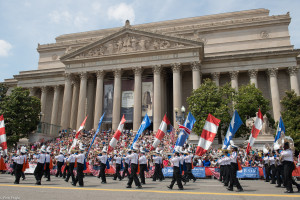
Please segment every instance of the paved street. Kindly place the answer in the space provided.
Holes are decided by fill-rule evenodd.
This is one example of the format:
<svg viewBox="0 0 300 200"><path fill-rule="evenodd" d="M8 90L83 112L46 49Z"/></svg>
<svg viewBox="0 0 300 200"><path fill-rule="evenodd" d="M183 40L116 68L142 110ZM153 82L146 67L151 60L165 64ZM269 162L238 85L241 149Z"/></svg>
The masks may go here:
<svg viewBox="0 0 300 200"><path fill-rule="evenodd" d="M198 179L196 183L187 183L184 191L179 191L176 186L171 190L167 189L167 185L170 183L171 179L167 179L161 182L154 182L150 179L146 180L147 185L144 185L142 190L135 189L134 186L131 190L126 188L127 179L120 181L113 181L111 177L107 177L107 185L100 184L100 179L88 176L84 178L85 187L81 188L72 186L70 183L66 183L63 179L59 178L53 177L51 182L42 181L43 186L34 186L35 181L33 175L27 175L25 181L21 181L21 184L17 185L13 185L14 179L11 175L1 174L0 177L0 200L5 199L57 199L111 199L115 200L124 199L142 199L144 200L149 199L153 200L155 199L172 200L179 199L183 200L186 199L190 200L195 199L199 200L203 199L216 200L223 199L221 200L244 199L242 200L262 199L266 200L271 199L299 199L300 193L288 194L284 193L285 188L275 188L274 185L271 185L260 180L242 180L241 183L245 191L241 193L235 192L228 192L222 184L216 180L208 179ZM296 187L294 190L297 191Z"/></svg>

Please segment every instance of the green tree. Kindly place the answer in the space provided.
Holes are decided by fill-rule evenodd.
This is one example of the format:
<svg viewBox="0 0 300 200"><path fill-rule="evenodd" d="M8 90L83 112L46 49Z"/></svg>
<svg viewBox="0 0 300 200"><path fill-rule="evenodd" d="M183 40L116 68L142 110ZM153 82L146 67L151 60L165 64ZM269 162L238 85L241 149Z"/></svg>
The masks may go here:
<svg viewBox="0 0 300 200"><path fill-rule="evenodd" d="M221 120L217 136L219 144L222 144L222 140L221 133L226 133L229 124L231 119L231 115L233 111L232 102L235 92L231 87L229 83L223 86L219 87L212 81L210 79L206 79L202 85L197 89L193 91L191 96L187 98L188 106L189 104L189 109L193 115L196 119L196 122L194 126L193 131L199 135L201 135L206 119L209 113Z"/></svg>
<svg viewBox="0 0 300 200"><path fill-rule="evenodd" d="M297 96L295 92L293 91L286 91L286 95L281 102L283 109L281 113L282 117L285 127L286 131L286 135L290 136L293 138L295 145L296 150L300 152L300 96Z"/></svg>
<svg viewBox="0 0 300 200"><path fill-rule="evenodd" d="M7 85L6 85L2 83L0 83L0 110L1 108L1 101L3 101L3 100L6 95L8 89Z"/></svg>
<svg viewBox="0 0 300 200"><path fill-rule="evenodd" d="M15 87L10 95L4 97L0 104L0 113L4 115L8 146L12 144L12 143L16 143L19 139L24 137L28 137L28 134L35 130L39 122L40 105L40 101L37 97L29 96L29 90L19 87Z"/></svg>
<svg viewBox="0 0 300 200"><path fill-rule="evenodd" d="M256 111L257 113L259 108L260 108L263 115L266 114L270 123L270 124L273 128L274 124L274 121L272 117L269 112L270 110L270 101L263 97L263 95L261 91L257 88L256 88L254 84L247 84L249 85L244 85L240 87L239 86L238 92L234 99L235 99L235 108L238 112L243 122L245 123L247 119L251 118L252 117L256 117ZM243 136L245 135L249 135L251 131L251 129L247 128L245 124L243 124L239 129L235 135L235 137Z"/></svg>

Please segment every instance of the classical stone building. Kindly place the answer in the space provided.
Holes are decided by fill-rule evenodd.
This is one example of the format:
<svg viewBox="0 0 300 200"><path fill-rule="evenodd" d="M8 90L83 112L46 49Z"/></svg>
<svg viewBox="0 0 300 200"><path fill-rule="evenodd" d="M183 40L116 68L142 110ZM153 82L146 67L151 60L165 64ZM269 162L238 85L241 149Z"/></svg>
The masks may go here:
<svg viewBox="0 0 300 200"><path fill-rule="evenodd" d="M122 115L127 119L126 128L138 129L142 119L145 114L149 115L153 122L153 131L157 130L164 114L168 112L168 117L175 123L175 108L179 108L183 105L187 107L186 98L191 94L192 90L198 88L204 78L211 78L219 86L231 81L232 87L236 89L242 84L254 83L271 102L275 120L279 119L281 109L280 102L284 95L284 91L292 89L299 95L299 51L291 45L288 27L291 21L289 13L281 15L269 16L269 10L263 9L252 10L157 22L138 25L130 25L129 21L122 27L62 35L57 37L55 43L47 44L38 44L37 50L40 56L37 70L27 71L22 71L12 79L4 80L10 87L21 86L30 89L30 93L40 98L42 107L42 121L51 124L58 125L64 128L77 129L88 114L86 129L96 128L102 113L106 111L105 128L116 130Z"/></svg>

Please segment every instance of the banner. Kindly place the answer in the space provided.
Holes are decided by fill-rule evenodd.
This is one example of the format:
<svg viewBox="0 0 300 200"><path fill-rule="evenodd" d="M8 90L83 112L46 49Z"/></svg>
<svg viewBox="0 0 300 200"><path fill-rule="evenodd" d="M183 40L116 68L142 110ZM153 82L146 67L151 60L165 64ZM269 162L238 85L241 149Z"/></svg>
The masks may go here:
<svg viewBox="0 0 300 200"><path fill-rule="evenodd" d="M112 118L113 102L113 96L114 87L113 83L108 82L104 84L104 105L103 109L106 114L103 120L103 122L112 122Z"/></svg>
<svg viewBox="0 0 300 200"><path fill-rule="evenodd" d="M192 174L197 178L205 178L206 177L205 168L206 167L194 167L194 169L192 169Z"/></svg>
<svg viewBox="0 0 300 200"><path fill-rule="evenodd" d="M142 82L142 116L143 118L146 114L148 115L150 119L152 119L153 113L153 83L152 81L150 82Z"/></svg>
<svg viewBox="0 0 300 200"><path fill-rule="evenodd" d="M127 122L133 122L133 115L134 99L134 91L123 91L122 94L121 112L121 116L124 115L126 119Z"/></svg>
<svg viewBox="0 0 300 200"><path fill-rule="evenodd" d="M237 174L237 178L260 178L259 174L259 170L258 167L243 167L242 171L238 171Z"/></svg>

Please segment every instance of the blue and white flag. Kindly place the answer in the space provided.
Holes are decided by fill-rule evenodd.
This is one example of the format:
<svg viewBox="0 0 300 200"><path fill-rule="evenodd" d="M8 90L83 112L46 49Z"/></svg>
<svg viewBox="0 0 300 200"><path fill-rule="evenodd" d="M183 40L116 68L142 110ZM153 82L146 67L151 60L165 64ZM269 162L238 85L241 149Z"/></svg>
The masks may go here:
<svg viewBox="0 0 300 200"><path fill-rule="evenodd" d="M97 135L99 133L102 122L105 115L105 111L99 121L98 126L98 127L95 133L92 141L88 150L86 154L86 158L87 158L90 150Z"/></svg>
<svg viewBox="0 0 300 200"><path fill-rule="evenodd" d="M144 132L144 130L150 126L151 122L147 114L146 115L143 120L141 124L135 137L131 146L131 148L132 150L135 143L143 132Z"/></svg>
<svg viewBox="0 0 300 200"><path fill-rule="evenodd" d="M280 118L277 129L276 133L276 137L275 138L274 143L278 143L277 142L280 138L283 131L283 134L285 134L285 127L282 119L280 116Z"/></svg>
<svg viewBox="0 0 300 200"><path fill-rule="evenodd" d="M233 137L239 128L243 123L239 115L238 116L238 111L237 113L236 109L233 115L232 119L228 128L224 141L222 149L227 149L230 144L230 139L231 141Z"/></svg>
<svg viewBox="0 0 300 200"><path fill-rule="evenodd" d="M174 150L175 151L178 147L182 147L185 143L189 135L189 134L185 132L183 128L182 130L181 128L180 133L176 142ZM196 120L193 115L189 112L187 116L183 126L188 129L191 130L192 130L193 127L195 122L196 122Z"/></svg>

